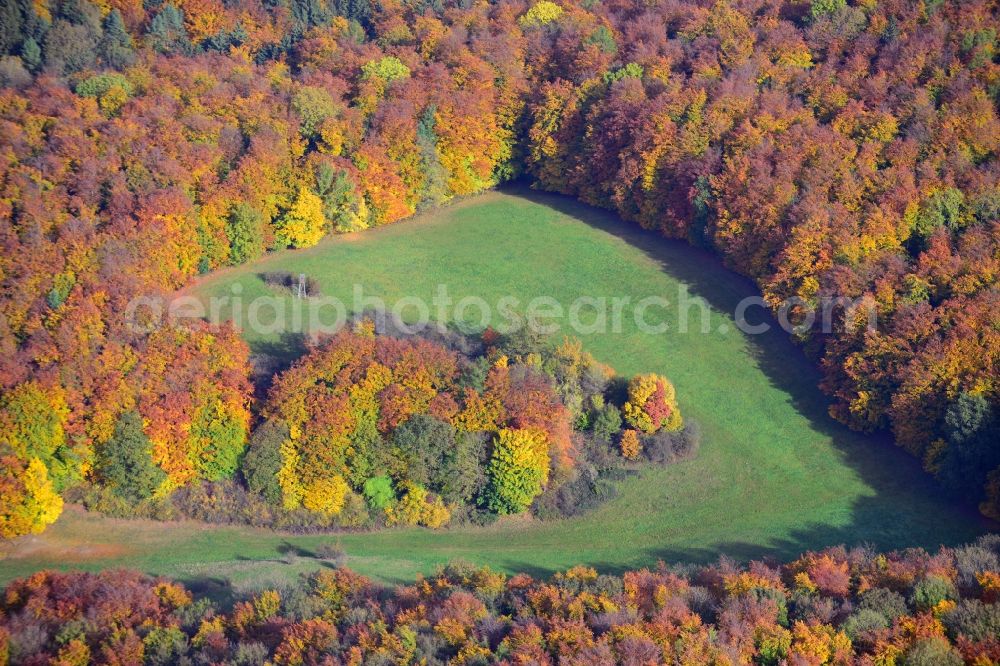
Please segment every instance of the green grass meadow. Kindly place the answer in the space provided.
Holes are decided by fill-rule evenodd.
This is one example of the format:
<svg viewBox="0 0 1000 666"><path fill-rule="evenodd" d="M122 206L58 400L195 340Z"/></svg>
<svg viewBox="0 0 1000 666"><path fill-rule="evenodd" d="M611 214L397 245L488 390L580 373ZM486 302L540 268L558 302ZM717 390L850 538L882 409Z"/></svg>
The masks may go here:
<svg viewBox="0 0 1000 666"><path fill-rule="evenodd" d="M700 422L703 442L697 458L621 483L621 497L582 517L552 523L514 519L483 528L385 530L377 533L295 536L244 528L214 528L196 524L113 520L71 509L48 532L1 546L0 581L46 567L131 566L209 586L267 585L320 565L307 555L320 543L340 543L351 568L386 582L406 581L456 557L504 570L544 575L579 563L611 572L654 564L658 560L703 562L725 554L741 559L769 556L788 559L805 549L867 543L883 548L953 544L967 540L992 527L969 510L946 501L916 462L884 439L852 433L826 416L827 402L817 388L818 372L781 330L748 337L734 328L732 314L740 299L756 294L752 284L722 267L711 254L646 232L611 215L559 197L515 190L488 193L398 224L350 236L329 238L313 249L275 253L254 265L225 270L207 277L187 292L203 299L231 296L237 283L244 303L256 296L275 293L258 277L262 271L294 271L318 279L323 294L351 302L354 283L391 304L410 295L431 300L443 284L453 299L476 295L491 303L510 295L526 303L534 296L551 296L566 305L581 296L628 297L632 303L659 294L674 302L681 284L711 307L709 333L701 332L698 311L689 311L690 331L679 332L676 309L652 308L670 327L659 336L640 332L626 306L622 332L581 336L588 349L625 376L655 370L675 382L683 414ZM285 334L246 334L254 350L289 358L297 343Z"/></svg>

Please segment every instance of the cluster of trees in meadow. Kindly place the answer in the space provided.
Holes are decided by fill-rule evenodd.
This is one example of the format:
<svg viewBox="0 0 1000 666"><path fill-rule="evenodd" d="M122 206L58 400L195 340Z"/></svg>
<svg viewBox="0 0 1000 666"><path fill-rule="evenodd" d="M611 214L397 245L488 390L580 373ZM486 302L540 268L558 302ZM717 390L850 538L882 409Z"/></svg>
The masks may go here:
<svg viewBox="0 0 1000 666"><path fill-rule="evenodd" d="M251 396L246 348L223 326L147 332L126 324L129 301L175 289L203 271L253 260L271 248L311 246L325 235L393 222L429 206L524 174L539 187L573 195L664 233L714 247L735 269L755 278L772 305L796 297L795 320L805 320L825 296L852 297L861 306L838 309L831 333L808 329L799 336L823 369L834 416L859 429L887 429L955 494L1000 516L1000 414L997 379L1000 249L996 40L997 8L986 0L719 0L468 2L371 0L11 0L0 17L0 430L0 534L38 529L59 514L60 494L85 479L108 485L140 472L145 488L182 488L231 476L248 437ZM124 442L148 437L156 469L127 458ZM877 311L878 330L856 325Z"/></svg>
<svg viewBox="0 0 1000 666"><path fill-rule="evenodd" d="M76 573L41 572L9 584L0 598L0 663L31 664L231 664L240 666L396 663L634 665L656 664L734 666L740 664L951 666L995 664L1000 657L1000 540L986 536L974 544L931 554L919 549L882 554L866 549L835 548L805 554L782 567L759 561L742 567L725 560L708 566L680 565L626 572L619 578L579 566L542 581L523 574L509 577L489 569L454 563L411 585L385 589L344 568L323 568L284 588L256 590L226 610L172 582L127 571Z"/></svg>
<svg viewBox="0 0 1000 666"><path fill-rule="evenodd" d="M453 522L489 522L499 516L532 511L542 519L578 514L616 495L615 481L637 471L635 462L670 464L697 451L697 427L683 422L671 382L653 373L625 380L582 350L580 342L568 338L559 345L526 331L505 337L488 330L480 337L433 329L405 337L375 333L375 320L364 317L334 336L315 342L297 362L274 377L254 428L249 432L245 408L237 414L224 414L217 399L207 420L185 421L185 412L126 411L97 452L89 477L66 491L66 496L92 509L119 516L190 517L212 522L243 523L297 530L415 525L437 528Z"/></svg>

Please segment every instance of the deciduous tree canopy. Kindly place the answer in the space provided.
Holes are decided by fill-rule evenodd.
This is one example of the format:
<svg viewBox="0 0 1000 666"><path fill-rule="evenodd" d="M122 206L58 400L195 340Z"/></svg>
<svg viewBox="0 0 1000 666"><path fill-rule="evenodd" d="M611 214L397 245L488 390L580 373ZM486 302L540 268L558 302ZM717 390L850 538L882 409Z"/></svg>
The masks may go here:
<svg viewBox="0 0 1000 666"><path fill-rule="evenodd" d="M124 326L128 301L180 287L200 272L253 259L269 248L313 245L325 234L394 222L425 206L524 174L538 187L570 194L651 229L713 248L735 269L753 278L774 308L792 299L791 320L805 323L830 298L850 298L858 307L833 307L831 329L807 328L796 334L820 365L833 416L860 430L887 429L935 475L990 515L1000 516L1000 468L971 472L976 465L996 465L996 438L969 434L980 411L998 414L1000 227L997 4L983 0L730 1L423 3L312 0L145 3L40 0L6 2L0 22L0 245L0 454L44 470L57 493L92 474L90 461L128 411L140 414L154 461L168 476L161 490L233 474L247 439L250 417L246 349L233 333L202 328L149 334ZM486 392L445 391L460 411L436 402L431 413L463 431L537 428L543 403L517 404L507 382L534 387L531 371L496 367ZM343 439L382 436L439 395L420 386L396 391L362 437L349 420L322 422L332 438L324 446L350 488L359 489ZM647 432L663 407L648 398L625 413L632 427ZM547 430L557 465L572 459L568 433ZM858 325L876 313L877 331Z"/></svg>

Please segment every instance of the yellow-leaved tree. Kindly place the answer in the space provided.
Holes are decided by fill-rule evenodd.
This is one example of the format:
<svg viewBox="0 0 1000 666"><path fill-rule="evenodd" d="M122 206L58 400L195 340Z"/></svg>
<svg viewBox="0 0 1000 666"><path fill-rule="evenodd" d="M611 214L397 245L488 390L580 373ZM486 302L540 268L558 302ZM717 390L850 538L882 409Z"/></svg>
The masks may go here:
<svg viewBox="0 0 1000 666"><path fill-rule="evenodd" d="M489 467L489 487L487 493L487 502L490 510L502 515L520 513L527 509L535 497L542 492L548 480L550 463L549 446L545 432L539 429L503 429L498 433Z"/></svg>
<svg viewBox="0 0 1000 666"><path fill-rule="evenodd" d="M307 510L328 516L338 515L343 508L349 487L344 478L337 474L324 478L319 478L311 482L304 490L302 498L302 504Z"/></svg>
<svg viewBox="0 0 1000 666"><path fill-rule="evenodd" d="M278 220L275 231L278 241L284 245L296 248L308 247L316 244L325 234L326 222L323 211L323 201L306 187L302 186L295 201L290 209Z"/></svg>
<svg viewBox="0 0 1000 666"><path fill-rule="evenodd" d="M547 25L560 18L564 12L563 8L559 5L549 0L541 0L534 5L518 19L519 24L525 28L535 27Z"/></svg>
<svg viewBox="0 0 1000 666"><path fill-rule="evenodd" d="M39 458L34 457L25 465L13 456L0 458L0 509L0 537L7 538L32 533L40 533L57 519L61 513L63 506L62 498L56 492L45 465Z"/></svg>
<svg viewBox="0 0 1000 666"><path fill-rule="evenodd" d="M407 481L400 485L404 493L399 501L384 507L388 525L422 525L433 528L437 528L446 524L450 518L450 513L440 497L433 497L422 485Z"/></svg>
<svg viewBox="0 0 1000 666"><path fill-rule="evenodd" d="M48 476L60 490L80 476L80 456L72 449L67 441L64 427L69 416L64 390L57 384L45 386L31 379L13 388L0 398L0 455L7 450L25 463L36 458L45 466Z"/></svg>
<svg viewBox="0 0 1000 666"><path fill-rule="evenodd" d="M670 431L679 430L683 424L680 412L676 400L676 393L672 384L664 377L652 373L634 376L628 384L627 400L624 406L625 420L634 428L644 433L650 434L663 429Z"/></svg>

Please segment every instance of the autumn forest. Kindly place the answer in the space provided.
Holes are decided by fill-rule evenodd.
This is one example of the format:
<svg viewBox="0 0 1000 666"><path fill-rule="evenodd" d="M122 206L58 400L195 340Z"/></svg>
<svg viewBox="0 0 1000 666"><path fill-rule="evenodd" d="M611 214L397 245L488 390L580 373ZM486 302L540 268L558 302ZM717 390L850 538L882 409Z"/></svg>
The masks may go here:
<svg viewBox="0 0 1000 666"><path fill-rule="evenodd" d="M756 286L766 307L790 320L792 340L815 368L830 418L855 430L888 438L915 459L948 501L985 521L1000 519L1000 6L983 0L0 0L0 542L43 534L70 504L112 518L157 521L186 519L299 533L492 526L514 522L568 520L616 500L622 482L691 459L710 445L671 379L650 369L624 376L572 336L438 327L417 333L356 311L339 333L305 340L293 358L262 360L237 327L225 322L135 322L135 299L170 296L213 274L393 223L513 182L614 212L620 221L712 253ZM142 573L41 573L12 582L0 598L0 664L172 663L971 664L1000 664L1000 543L988 534L972 545L882 553L852 542L788 561L651 562L643 571L605 571L591 561L546 581L455 563L410 585L387 589L346 569L336 551L319 557L328 566L289 587L222 601ZM293 273L261 273L274 290L296 285Z"/></svg>

